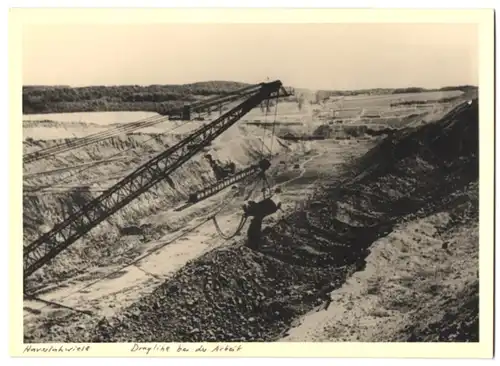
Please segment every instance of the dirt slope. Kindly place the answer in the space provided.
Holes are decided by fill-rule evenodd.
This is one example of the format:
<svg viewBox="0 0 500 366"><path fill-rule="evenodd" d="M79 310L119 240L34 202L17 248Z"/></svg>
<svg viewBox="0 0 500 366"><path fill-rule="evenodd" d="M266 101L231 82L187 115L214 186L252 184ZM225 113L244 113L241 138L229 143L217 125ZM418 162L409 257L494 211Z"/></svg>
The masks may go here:
<svg viewBox="0 0 500 366"><path fill-rule="evenodd" d="M382 263L377 255L377 241L391 240L405 224L421 220L433 220L444 212L445 217L426 234L421 236L431 255L439 250L439 242L433 242L434 230L440 230L444 237L456 237L456 230L466 230L471 240L467 250L456 252L467 271L452 271L461 286L447 286L445 295L437 290L443 281L435 278L437 285L428 281L430 268L416 256L408 255L406 267L421 264L421 280L410 277L399 281L419 281L428 285L427 297L423 303L403 291L398 299L393 292L387 297L408 316L402 326L386 329L385 338L414 340L423 339L463 339L474 340L476 311L474 299L477 294L477 242L474 238L477 215L478 143L478 101L460 107L436 123L400 132L385 140L357 162L357 169L342 182L323 189L309 203L309 212L299 211L267 229L266 244L258 251L252 251L236 242L223 249L217 249L190 263L151 294L111 319L102 321L97 327L84 329L70 337L88 341L250 341L277 340L305 314L319 304L328 292L342 287L355 271L362 273L376 260L380 269ZM471 314L463 324L460 317L451 322L446 321L455 313L464 313L464 309ZM341 317L348 323L355 320L352 313Z"/></svg>
<svg viewBox="0 0 500 366"><path fill-rule="evenodd" d="M391 234L376 241L370 248L365 268L351 277L342 287L331 294L332 302L328 310L309 313L284 337L282 341L348 341L352 342L409 341L478 341L478 234L477 215L465 214L462 220L453 219L447 211L399 224ZM465 207L459 208L463 195L456 200L454 209L449 210L455 214ZM465 190L473 196L478 186L473 184Z"/></svg>
<svg viewBox="0 0 500 366"><path fill-rule="evenodd" d="M332 304L328 310L309 314L301 320L301 324L292 329L282 341L478 341L478 114L477 101L457 109L440 121L412 132L408 131L385 141L361 159L358 172L362 174L353 183L362 198L372 193L384 199L377 205L379 211L386 212L387 219L398 220L393 232L374 243L366 260L366 267L349 279L343 287L332 293ZM364 206L366 210L376 208L372 205Z"/></svg>

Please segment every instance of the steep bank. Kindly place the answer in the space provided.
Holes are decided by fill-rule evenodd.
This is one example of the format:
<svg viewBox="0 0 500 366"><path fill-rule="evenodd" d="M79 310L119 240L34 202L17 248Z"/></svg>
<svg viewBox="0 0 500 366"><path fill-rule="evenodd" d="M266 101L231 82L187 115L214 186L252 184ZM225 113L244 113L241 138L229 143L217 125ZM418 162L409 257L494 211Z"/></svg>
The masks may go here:
<svg viewBox="0 0 500 366"><path fill-rule="evenodd" d="M23 205L24 242L27 244L98 195L105 189L180 139L182 135L134 133L126 136L116 137L79 149L70 151L24 167L25 173L25 190ZM56 257L52 263L35 274L28 284L38 288L73 276L84 271L91 273L94 268L117 264L134 259L143 249L143 242L157 239L167 233L178 230L198 213L183 216L175 215L170 219L152 223L148 218L157 213L174 207L185 200L192 191L214 181L214 174L208 162L200 156L190 161L172 175L171 181L163 181L99 225L87 235ZM255 163L262 150L261 134L257 135L254 127L233 128L212 144L208 150L217 160L234 162L238 170ZM140 226L146 223L150 225L144 236L122 236L121 229L131 226ZM26 150L36 146L37 150L62 141L33 141L25 141ZM273 142L273 151L277 153L295 149L275 138ZM272 138L268 137L265 142L268 146Z"/></svg>
<svg viewBox="0 0 500 366"><path fill-rule="evenodd" d="M388 204L379 206L381 212L392 206L393 212L388 213L395 219L400 216L393 232L371 245L364 269L350 278L344 286L331 294L332 303L327 311L309 314L301 320L301 324L291 329L283 341L360 341L364 342L385 341L478 341L479 333L478 288L478 120L477 100L470 105L462 105L439 122L410 131L406 131L387 139L359 161L358 178L354 180L358 190L379 196L385 191Z"/></svg>
<svg viewBox="0 0 500 366"><path fill-rule="evenodd" d="M372 244L365 268L351 277L341 288L331 293L332 303L326 311L312 312L303 317L281 341L375 342L477 342L479 338L478 248L477 183L472 183L454 194L454 200L438 213L401 223L387 236ZM476 207L467 207L470 203Z"/></svg>

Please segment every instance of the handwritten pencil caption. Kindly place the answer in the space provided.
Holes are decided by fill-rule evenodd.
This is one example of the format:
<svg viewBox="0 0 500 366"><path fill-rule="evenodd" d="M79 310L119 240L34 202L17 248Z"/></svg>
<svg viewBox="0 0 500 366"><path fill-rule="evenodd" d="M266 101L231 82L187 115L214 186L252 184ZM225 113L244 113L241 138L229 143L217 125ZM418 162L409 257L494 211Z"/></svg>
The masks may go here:
<svg viewBox="0 0 500 366"><path fill-rule="evenodd" d="M24 348L23 353L67 353L84 352L88 352L92 349L90 345L65 345L55 346L51 345L45 346L36 346L28 345Z"/></svg>
<svg viewBox="0 0 500 366"><path fill-rule="evenodd" d="M161 344L147 345L141 345L136 343L131 347L130 351L134 353L142 353L146 355L153 353L173 353L180 354L192 352L199 353L235 353L241 351L243 347L240 345L231 345L227 344L221 345L220 344L213 346L214 345L206 346L207 345L188 346L180 344L176 346L166 345Z"/></svg>

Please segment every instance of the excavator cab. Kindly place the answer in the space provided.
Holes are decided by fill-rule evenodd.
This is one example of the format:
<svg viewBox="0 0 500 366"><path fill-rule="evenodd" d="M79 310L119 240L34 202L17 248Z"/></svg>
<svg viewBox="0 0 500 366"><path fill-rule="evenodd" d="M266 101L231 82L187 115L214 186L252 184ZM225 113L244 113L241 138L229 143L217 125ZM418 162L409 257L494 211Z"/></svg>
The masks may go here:
<svg viewBox="0 0 500 366"><path fill-rule="evenodd" d="M230 175L234 174L236 171L236 166L234 162L227 162L224 166L220 161L213 159L213 158L211 154L206 154L205 157L208 161L212 169L213 170L217 180L221 180L225 178Z"/></svg>

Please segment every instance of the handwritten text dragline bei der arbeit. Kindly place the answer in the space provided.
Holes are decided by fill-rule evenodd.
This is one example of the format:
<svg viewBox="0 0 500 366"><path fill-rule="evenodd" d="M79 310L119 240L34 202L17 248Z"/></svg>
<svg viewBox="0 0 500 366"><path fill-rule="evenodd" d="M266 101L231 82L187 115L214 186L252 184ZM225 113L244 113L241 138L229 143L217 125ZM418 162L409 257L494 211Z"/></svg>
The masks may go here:
<svg viewBox="0 0 500 366"><path fill-rule="evenodd" d="M136 343L131 347L130 351L134 353L142 353L148 355L151 353L174 353L179 354L191 352L200 353L234 353L238 352L242 350L242 345L217 344L219 345L207 345L189 346L180 344L175 346L159 344L151 345L141 345Z"/></svg>

